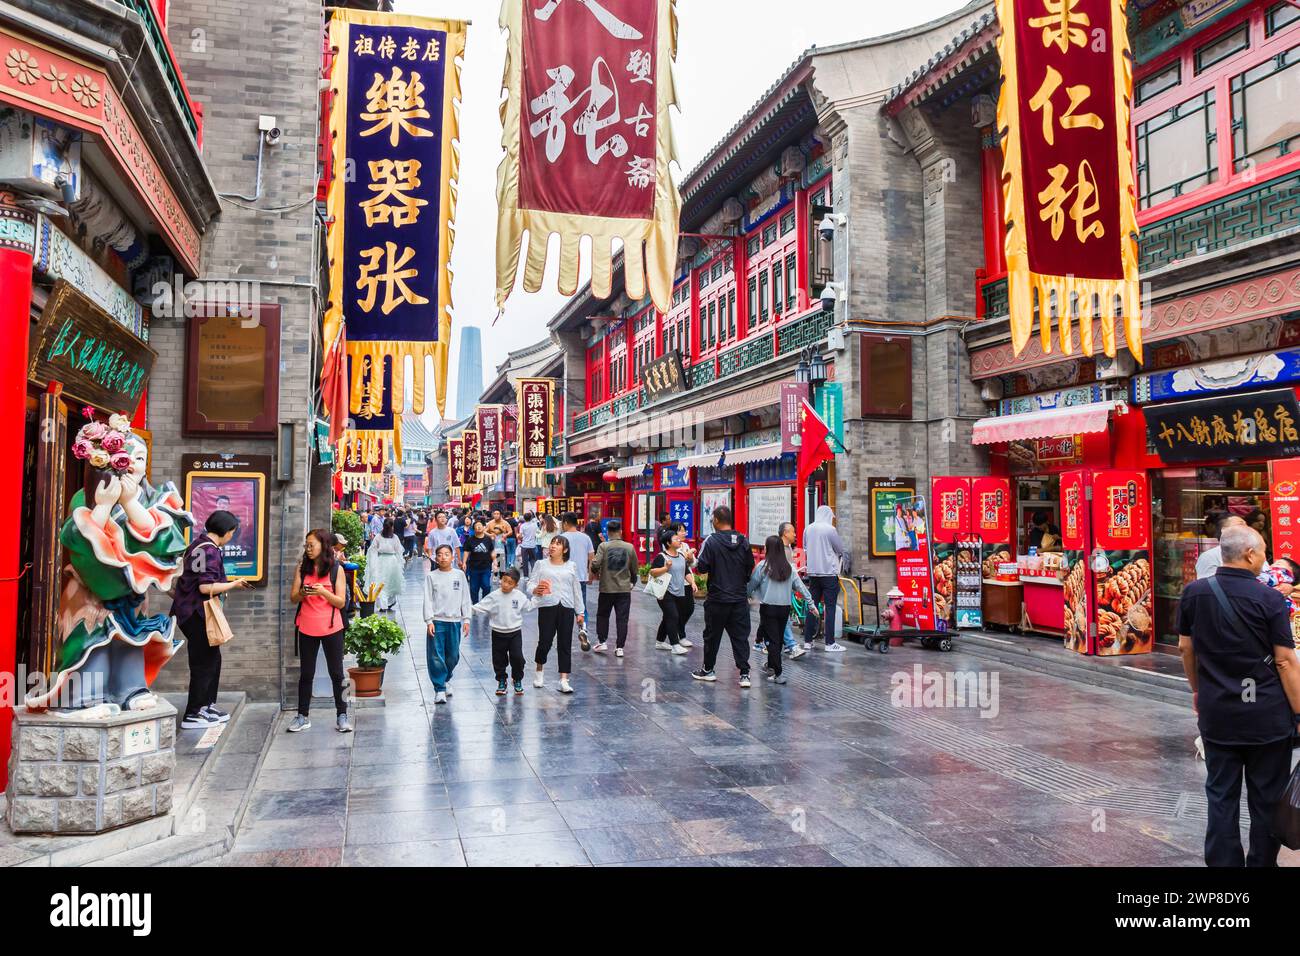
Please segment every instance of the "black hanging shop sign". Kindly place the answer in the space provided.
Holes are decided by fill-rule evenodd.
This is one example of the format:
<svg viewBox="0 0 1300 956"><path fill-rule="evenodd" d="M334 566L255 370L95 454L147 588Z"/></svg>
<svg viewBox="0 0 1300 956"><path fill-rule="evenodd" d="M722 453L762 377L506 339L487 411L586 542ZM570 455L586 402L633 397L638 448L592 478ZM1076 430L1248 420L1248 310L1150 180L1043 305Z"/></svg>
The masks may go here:
<svg viewBox="0 0 1300 956"><path fill-rule="evenodd" d="M642 382L647 392L648 401L653 402L665 396L685 391L687 387L679 350L672 350L661 357L647 364L642 370Z"/></svg>
<svg viewBox="0 0 1300 956"><path fill-rule="evenodd" d="M1273 459L1300 456L1300 406L1291 388L1262 391L1144 407L1149 443L1166 463L1176 463L1218 460Z"/></svg>

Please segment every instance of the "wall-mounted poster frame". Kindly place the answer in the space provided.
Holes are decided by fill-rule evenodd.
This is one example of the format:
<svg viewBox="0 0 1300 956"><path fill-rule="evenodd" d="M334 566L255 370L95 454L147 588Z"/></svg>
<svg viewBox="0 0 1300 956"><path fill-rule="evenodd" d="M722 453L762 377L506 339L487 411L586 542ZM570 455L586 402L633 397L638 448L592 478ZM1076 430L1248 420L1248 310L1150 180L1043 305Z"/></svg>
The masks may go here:
<svg viewBox="0 0 1300 956"><path fill-rule="evenodd" d="M273 458L265 455L222 454L182 456L186 507L195 518L195 533L200 533L208 516L215 510L228 510L240 519L240 527L235 537L223 550L223 560L227 577L247 580L255 587L265 587L268 579L269 492Z"/></svg>
<svg viewBox="0 0 1300 956"><path fill-rule="evenodd" d="M228 435L232 433L254 437L274 437L277 431L281 314L280 305L260 304L251 307L251 315L229 315L227 309L205 304L197 309L201 314L188 319L186 339L186 375L183 433L188 436Z"/></svg>
<svg viewBox="0 0 1300 956"><path fill-rule="evenodd" d="M895 506L908 501L916 495L916 483L913 477L868 477L869 511L871 520L870 551L872 557L894 557L898 551L894 530Z"/></svg>

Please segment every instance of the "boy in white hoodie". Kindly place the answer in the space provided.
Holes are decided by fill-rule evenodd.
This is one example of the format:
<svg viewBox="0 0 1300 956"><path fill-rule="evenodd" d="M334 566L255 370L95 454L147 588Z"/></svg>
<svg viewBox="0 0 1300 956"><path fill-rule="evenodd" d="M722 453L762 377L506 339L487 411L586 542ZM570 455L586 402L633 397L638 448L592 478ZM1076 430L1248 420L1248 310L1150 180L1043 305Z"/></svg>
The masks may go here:
<svg viewBox="0 0 1300 956"><path fill-rule="evenodd" d="M459 646L461 638L468 636L472 611L468 581L463 571L452 566L453 551L449 545L440 544L435 553L436 568L427 573L424 588L423 615L427 625L426 658L429 676L435 691L435 704L445 704L450 694L447 686L459 659Z"/></svg>
<svg viewBox="0 0 1300 956"><path fill-rule="evenodd" d="M507 691L507 663L512 673L514 694L521 696L524 692L522 682L525 664L522 646L522 613L536 607L536 599L529 597L517 588L520 578L519 570L508 566L501 574L499 590L491 591L473 606L473 611L488 615L492 633L492 660L498 684L496 696L504 696Z"/></svg>

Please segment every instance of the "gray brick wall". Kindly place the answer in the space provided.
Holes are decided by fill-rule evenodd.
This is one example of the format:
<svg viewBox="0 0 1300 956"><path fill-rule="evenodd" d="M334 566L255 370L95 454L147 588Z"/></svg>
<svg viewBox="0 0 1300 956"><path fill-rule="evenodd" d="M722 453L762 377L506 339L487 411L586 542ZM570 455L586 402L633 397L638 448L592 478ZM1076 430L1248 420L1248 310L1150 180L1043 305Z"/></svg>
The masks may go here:
<svg viewBox="0 0 1300 956"><path fill-rule="evenodd" d="M272 486L268 543L269 579L267 589L232 594L226 611L237 638L223 651L222 689L244 691L257 700L294 698L297 666L293 654L292 606L286 597L305 530L329 524L329 469L310 468L308 433L316 371L311 345L319 316L315 297L316 241L315 197L321 6L309 0L282 0L273 4L251 4L241 0L172 0L168 30L191 94L204 108L204 157L219 192L254 194L259 114L273 114L284 134L281 144L265 150L260 208L284 211L255 211L224 201L221 215L203 239L202 278L259 281L262 301L282 308L279 421L297 423L293 482ZM154 474L180 482L182 454L227 452L275 455L275 441L217 437L195 438L181 436L186 319L156 317L151 323L151 343L160 354L149 392L148 420L154 436ZM188 681L184 651L158 678L161 689L182 688Z"/></svg>

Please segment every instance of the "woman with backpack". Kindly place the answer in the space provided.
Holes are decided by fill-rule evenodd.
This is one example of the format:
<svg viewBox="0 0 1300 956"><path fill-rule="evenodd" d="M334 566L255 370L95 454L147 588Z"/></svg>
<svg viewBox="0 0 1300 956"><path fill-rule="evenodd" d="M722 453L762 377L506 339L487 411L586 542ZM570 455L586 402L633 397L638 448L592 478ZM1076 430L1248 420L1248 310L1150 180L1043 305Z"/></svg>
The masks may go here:
<svg viewBox="0 0 1300 956"><path fill-rule="evenodd" d="M341 733L352 732L343 691L344 671L343 665L345 624L342 610L346 607L346 574L335 558L335 535L326 529L315 529L308 533L301 563L296 567L290 598L298 607L295 617L300 658L300 675L298 691L298 713L287 729L294 734L310 728L309 712L318 653L323 650L332 684L336 708L336 729ZM391 531L391 520L385 525ZM396 540L390 532L388 540Z"/></svg>
<svg viewBox="0 0 1300 956"><path fill-rule="evenodd" d="M654 647L659 650L668 650L675 655L685 655L693 643L685 637L686 624L694 612L696 587L687 548L683 546L681 529L670 525L665 528L661 540L661 550L652 561L650 573L652 580L647 589L657 596L662 615ZM667 576L667 584L655 584Z"/></svg>
<svg viewBox="0 0 1300 956"><path fill-rule="evenodd" d="M220 647L211 645L208 639L205 603L235 589L246 589L252 585L245 579L227 580L223 564L223 546L231 541L239 528L239 521L230 511L218 510L206 517L204 534L195 536L182 560L183 571L175 587L171 611L186 639L190 670L188 699L181 724L182 729L202 729L229 721L231 715L215 708L223 658Z"/></svg>
<svg viewBox="0 0 1300 956"><path fill-rule="evenodd" d="M771 535L765 541L765 558L755 567L747 587L747 595L758 594L760 600L758 638L766 643L768 657L769 681L778 684L788 683L782 672L782 639L791 608L792 592L797 592L811 607L813 599L807 587L795 572L787 556L785 543L779 535Z"/></svg>

